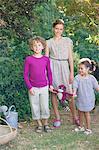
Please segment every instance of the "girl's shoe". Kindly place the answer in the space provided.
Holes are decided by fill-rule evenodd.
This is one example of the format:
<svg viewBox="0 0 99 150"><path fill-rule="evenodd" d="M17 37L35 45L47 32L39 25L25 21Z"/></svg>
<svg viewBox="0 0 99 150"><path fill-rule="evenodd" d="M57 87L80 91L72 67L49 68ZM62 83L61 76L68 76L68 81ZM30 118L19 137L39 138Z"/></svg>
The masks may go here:
<svg viewBox="0 0 99 150"><path fill-rule="evenodd" d="M55 119L53 123L53 125L55 128L59 128L61 124L61 120L59 119Z"/></svg>
<svg viewBox="0 0 99 150"><path fill-rule="evenodd" d="M86 128L82 127L78 126L80 127L74 129L75 132L84 132L86 130L84 129Z"/></svg>
<svg viewBox="0 0 99 150"><path fill-rule="evenodd" d="M43 127L41 126L37 126L35 130L37 133L42 133L43 129Z"/></svg>
<svg viewBox="0 0 99 150"><path fill-rule="evenodd" d="M52 130L48 125L44 125L44 131L48 133L48 132L52 132Z"/></svg>
<svg viewBox="0 0 99 150"><path fill-rule="evenodd" d="M92 130L90 129L86 129L84 133L87 135L88 135L92 134Z"/></svg>

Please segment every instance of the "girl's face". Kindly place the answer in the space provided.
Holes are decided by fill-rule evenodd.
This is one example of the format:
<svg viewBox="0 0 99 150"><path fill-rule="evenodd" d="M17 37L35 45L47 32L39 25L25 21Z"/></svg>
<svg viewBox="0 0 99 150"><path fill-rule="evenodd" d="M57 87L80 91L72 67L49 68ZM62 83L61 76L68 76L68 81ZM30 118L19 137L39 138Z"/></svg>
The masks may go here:
<svg viewBox="0 0 99 150"><path fill-rule="evenodd" d="M84 64L80 64L78 69L79 73L81 76L85 76L88 75L89 71L89 67L88 69Z"/></svg>
<svg viewBox="0 0 99 150"><path fill-rule="evenodd" d="M63 24L57 24L53 29L54 33L56 37L60 37L62 34L64 30L64 28Z"/></svg>
<svg viewBox="0 0 99 150"><path fill-rule="evenodd" d="M44 48L41 42L39 41L35 41L33 44L32 50L33 50L35 54L41 54L43 49L44 49Z"/></svg>

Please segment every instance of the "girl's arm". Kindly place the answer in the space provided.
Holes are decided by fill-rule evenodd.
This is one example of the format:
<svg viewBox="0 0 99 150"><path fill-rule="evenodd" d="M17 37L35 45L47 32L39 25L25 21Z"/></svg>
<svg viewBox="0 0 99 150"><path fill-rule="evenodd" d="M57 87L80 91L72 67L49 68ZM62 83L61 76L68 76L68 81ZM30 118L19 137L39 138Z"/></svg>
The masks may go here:
<svg viewBox="0 0 99 150"><path fill-rule="evenodd" d="M96 87L96 91L99 92L99 86L97 89Z"/></svg>
<svg viewBox="0 0 99 150"><path fill-rule="evenodd" d="M75 89L73 89L73 97L77 97L77 90Z"/></svg>
<svg viewBox="0 0 99 150"><path fill-rule="evenodd" d="M92 79L93 87L98 93L99 91L99 86L98 82L94 76L92 76Z"/></svg>
<svg viewBox="0 0 99 150"><path fill-rule="evenodd" d="M72 47L70 45L69 54L69 60L70 72L70 76L69 83L72 84L73 83L74 75L74 70L73 57Z"/></svg>
<svg viewBox="0 0 99 150"><path fill-rule="evenodd" d="M74 78L73 85L73 97L76 97L77 95L77 91L79 87L79 80L78 75Z"/></svg>

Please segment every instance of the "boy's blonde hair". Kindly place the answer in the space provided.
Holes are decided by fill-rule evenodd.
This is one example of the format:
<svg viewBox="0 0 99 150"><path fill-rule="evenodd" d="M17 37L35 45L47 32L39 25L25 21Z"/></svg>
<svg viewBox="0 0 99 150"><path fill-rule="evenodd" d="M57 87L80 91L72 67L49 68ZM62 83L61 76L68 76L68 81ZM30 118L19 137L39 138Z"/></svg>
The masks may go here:
<svg viewBox="0 0 99 150"><path fill-rule="evenodd" d="M41 42L45 50L46 46L46 40L43 38L39 36L36 36L36 37L29 39L29 43L30 49L32 48L35 43L35 41L40 42Z"/></svg>

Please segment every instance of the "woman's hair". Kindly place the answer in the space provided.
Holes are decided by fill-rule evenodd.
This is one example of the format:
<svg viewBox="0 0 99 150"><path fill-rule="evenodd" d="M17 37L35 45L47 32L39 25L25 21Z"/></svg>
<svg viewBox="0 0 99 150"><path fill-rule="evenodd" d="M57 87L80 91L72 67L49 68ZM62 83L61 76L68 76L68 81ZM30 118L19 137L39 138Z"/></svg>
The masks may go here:
<svg viewBox="0 0 99 150"><path fill-rule="evenodd" d="M62 24L64 27L64 21L61 19L56 20L53 24L53 28L58 24Z"/></svg>
<svg viewBox="0 0 99 150"><path fill-rule="evenodd" d="M41 42L45 50L46 46L46 40L43 38L39 36L36 36L36 37L29 39L29 43L30 49L35 43L35 41L40 42Z"/></svg>
<svg viewBox="0 0 99 150"><path fill-rule="evenodd" d="M90 73L91 72L95 71L96 67L95 68L96 64L95 61L91 60L88 58L82 58L81 60L80 58L79 65L81 64L85 65L86 68L89 68Z"/></svg>

